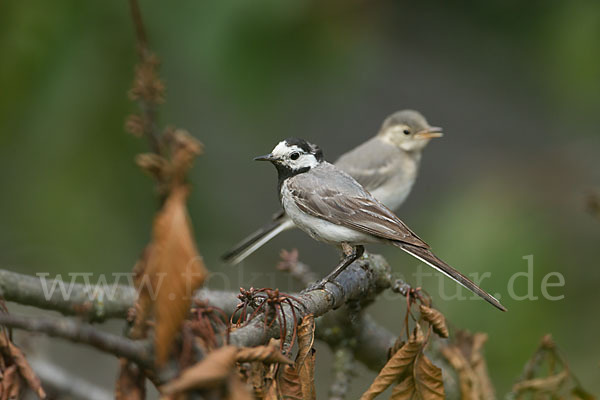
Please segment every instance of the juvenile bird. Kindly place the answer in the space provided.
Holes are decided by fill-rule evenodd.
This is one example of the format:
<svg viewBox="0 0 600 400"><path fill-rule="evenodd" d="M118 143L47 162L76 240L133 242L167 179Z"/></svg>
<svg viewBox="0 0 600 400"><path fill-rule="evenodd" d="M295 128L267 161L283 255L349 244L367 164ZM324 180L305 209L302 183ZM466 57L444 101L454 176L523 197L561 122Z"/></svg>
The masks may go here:
<svg viewBox="0 0 600 400"><path fill-rule="evenodd" d="M431 138L442 137L441 128L430 126L425 118L419 112L411 110L401 110L387 117L384 121L377 135L342 156L335 162L336 166L350 175L377 199L391 209L395 210L403 203L409 194L416 179L422 152ZM222 257L225 261L236 265L281 232L295 227L294 222L282 211L275 214L272 220L240 242Z"/></svg>
<svg viewBox="0 0 600 400"><path fill-rule="evenodd" d="M278 189L280 201L286 213L296 226L307 233L316 240L341 247L344 257L336 268L322 281L321 286L327 281L331 282L349 265L364 253L364 244L373 243L389 244L397 247L429 265L481 297L500 310L507 311L494 297L484 291L464 275L440 259L431 251L430 246L421 239L391 211L348 174L324 160L322 152L319 147L302 139L290 138L279 143L270 154L254 158L258 161L271 161L278 171Z"/></svg>

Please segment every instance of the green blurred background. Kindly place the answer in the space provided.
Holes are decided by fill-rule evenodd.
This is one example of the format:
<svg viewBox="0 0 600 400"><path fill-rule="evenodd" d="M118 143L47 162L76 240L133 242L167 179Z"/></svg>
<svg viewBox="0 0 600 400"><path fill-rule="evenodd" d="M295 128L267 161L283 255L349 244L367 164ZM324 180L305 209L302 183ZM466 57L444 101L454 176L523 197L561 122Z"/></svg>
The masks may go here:
<svg viewBox="0 0 600 400"><path fill-rule="evenodd" d="M427 147L417 185L398 214L443 257L464 271L492 272L482 286L501 295L510 312L502 314L480 301L440 301L437 276L425 279L425 285L453 326L488 333L487 356L490 372L500 395L507 392L544 333L552 333L585 388L600 393L599 242L600 222L584 210L587 194L600 188L600 1L463 1L459 2L254 0L184 1L173 3L150 0L141 2L151 44L163 61L161 73L167 85L167 101L161 111L161 121L187 129L207 146L193 170L190 208L199 248L211 270L220 273L208 284L213 287L278 286L285 290L298 290L283 273L273 272L280 248L298 247L302 259L324 273L337 263L336 251L297 232L283 234L236 269L223 264L218 256L278 210L274 168L251 161L253 156L265 153L284 137L299 136L320 144L330 161L376 133L383 118L398 108L419 109L433 125L443 126L446 136ZM156 203L151 180L134 166L134 155L147 150L144 142L124 133L124 117L135 109L126 96L136 59L127 2L37 1L1 2L0 15L0 267L27 273L128 272L148 239ZM62 349L58 362L109 388L117 361L77 347L47 344ZM527 269L526 255L534 255L534 302L509 299L507 285L512 274ZM371 308L379 322L399 333L404 309L402 299L388 295ZM419 264L393 248L372 248L385 255L396 273L410 281ZM564 300L550 301L541 297L540 286L544 275L556 270L565 276L565 287L549 289L552 295L564 295ZM320 347L319 395L326 394L329 372L327 347ZM362 392L375 374L359 368L350 399ZM526 279L516 279L516 293L527 293ZM453 293L455 286L445 281L446 293ZM85 370L92 354L95 366Z"/></svg>

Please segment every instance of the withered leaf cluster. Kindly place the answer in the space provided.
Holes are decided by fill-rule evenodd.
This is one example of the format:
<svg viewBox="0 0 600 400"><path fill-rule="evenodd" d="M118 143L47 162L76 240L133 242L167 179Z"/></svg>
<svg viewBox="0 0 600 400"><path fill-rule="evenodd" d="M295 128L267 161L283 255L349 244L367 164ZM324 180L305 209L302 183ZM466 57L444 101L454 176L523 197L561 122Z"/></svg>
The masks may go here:
<svg viewBox="0 0 600 400"><path fill-rule="evenodd" d="M542 339L540 345L526 365L523 373L520 379L513 386L512 391L512 395L516 400L533 399L558 399L591 400L595 399L596 397L584 390L581 386L578 380L572 373L565 359L561 354L551 335L545 335Z"/></svg>
<svg viewBox="0 0 600 400"><path fill-rule="evenodd" d="M389 353L389 359L366 392L362 395L361 400L368 400L373 399L392 385L391 399L397 400L412 399L437 400L445 398L444 386L442 376L442 370L433 364L424 351L428 343L431 331L443 338L447 338L449 333L443 313L429 306L431 301L419 291L411 289L407 294L407 308L405 318L406 329L408 330L411 317L414 325L412 332L407 334L405 338L400 335ZM413 305L419 303L419 318L414 317L411 309ZM426 329L426 333L423 332L422 324Z"/></svg>
<svg viewBox="0 0 600 400"><path fill-rule="evenodd" d="M32 369L22 351L13 343L7 330L0 327L0 400L20 399L28 388L41 399L46 399L46 394L39 379ZM0 306L2 309L0 312L8 312L2 302Z"/></svg>
<svg viewBox="0 0 600 400"><path fill-rule="evenodd" d="M361 400L373 399L393 384L391 399L444 399L444 390L441 369L432 364L423 351L427 341L418 323L407 342L403 343L387 362L367 391L362 395Z"/></svg>
<svg viewBox="0 0 600 400"><path fill-rule="evenodd" d="M164 85L158 77L159 62L156 56L148 50L137 2L132 1L132 12L137 26L140 61L136 67L133 86L129 96L139 104L140 111L129 118L126 125L133 134L148 137L153 152L137 156L138 165L155 179L162 204L154 219L151 240L134 269L139 296L136 306L135 323L130 335L133 339L147 337L148 322L152 320L157 365L165 363L172 349L174 340L189 312L194 291L202 285L208 274L202 258L197 250L186 205L189 192L186 177L195 157L202 152L202 144L185 131L167 128L161 133L157 132L156 107L164 101Z"/></svg>
<svg viewBox="0 0 600 400"><path fill-rule="evenodd" d="M451 341L443 345L440 349L441 355L445 358L456 373L458 378L459 388L461 398L477 400L491 400L495 399L495 394L494 389L489 377L486 363L483 353L483 347L487 339L487 335L483 333L476 333L472 334L466 331L456 331Z"/></svg>
<svg viewBox="0 0 600 400"><path fill-rule="evenodd" d="M312 347L314 340L314 319L310 316L305 316L299 327L298 348L294 362L280 351L280 341L272 339L268 345L251 348L243 348L227 345L212 350L199 362L186 369L175 379L160 387L161 394L170 399L185 399L190 392L205 393L210 390L215 399L263 399L267 400L288 399L315 399L314 374L315 351Z"/></svg>
<svg viewBox="0 0 600 400"><path fill-rule="evenodd" d="M254 398L264 400L288 399L293 400L308 400L315 399L316 395L314 383L315 351L313 347L315 326L313 315L306 315L298 327L298 348L294 362L274 364L268 365L261 361L257 361L241 366L240 371L244 381L252 386ZM272 341L271 346L279 346L278 342Z"/></svg>

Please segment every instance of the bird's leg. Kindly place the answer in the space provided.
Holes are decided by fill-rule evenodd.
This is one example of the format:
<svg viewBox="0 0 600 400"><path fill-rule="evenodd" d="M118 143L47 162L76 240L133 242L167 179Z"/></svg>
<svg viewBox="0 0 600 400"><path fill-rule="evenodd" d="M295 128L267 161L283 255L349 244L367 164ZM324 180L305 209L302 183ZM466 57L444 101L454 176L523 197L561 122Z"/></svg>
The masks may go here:
<svg viewBox="0 0 600 400"><path fill-rule="evenodd" d="M333 283L336 277L351 264L359 258L361 257L364 252L364 246L360 245L354 247L346 243L342 243L342 249L344 257L340 262L336 268L328 275L324 279L324 281L328 281Z"/></svg>
<svg viewBox="0 0 600 400"><path fill-rule="evenodd" d="M364 252L364 246L360 245L354 247L346 243L342 243L342 249L344 256L343 258L335 269L323 279L307 289L308 290L321 289L325 288L326 283L331 283L337 286L344 293L344 289L337 281L336 283L335 278L351 264L359 258L361 257Z"/></svg>

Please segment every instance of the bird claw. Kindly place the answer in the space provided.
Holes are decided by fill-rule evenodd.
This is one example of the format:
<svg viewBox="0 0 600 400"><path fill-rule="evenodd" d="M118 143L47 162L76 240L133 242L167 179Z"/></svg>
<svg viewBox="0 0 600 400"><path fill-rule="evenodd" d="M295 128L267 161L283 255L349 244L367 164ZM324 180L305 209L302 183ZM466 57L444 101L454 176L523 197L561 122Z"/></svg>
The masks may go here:
<svg viewBox="0 0 600 400"><path fill-rule="evenodd" d="M322 290L333 296L335 295L326 287L328 283L335 285L341 292L343 297L345 297L345 290L343 286L334 279L325 278L312 284L302 291L303 293L312 291L317 290Z"/></svg>

